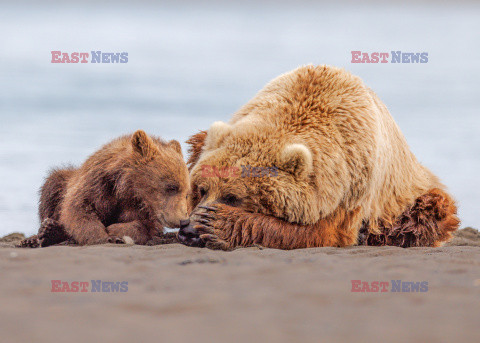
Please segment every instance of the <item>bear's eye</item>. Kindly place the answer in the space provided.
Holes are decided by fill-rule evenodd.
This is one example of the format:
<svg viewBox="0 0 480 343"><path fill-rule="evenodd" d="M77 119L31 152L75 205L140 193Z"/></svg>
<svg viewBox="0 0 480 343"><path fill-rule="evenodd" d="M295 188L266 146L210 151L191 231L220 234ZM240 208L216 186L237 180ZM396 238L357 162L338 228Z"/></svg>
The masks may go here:
<svg viewBox="0 0 480 343"><path fill-rule="evenodd" d="M220 200L220 202L233 207L238 206L241 204L241 200L239 198L232 194L226 194L228 195L224 195Z"/></svg>
<svg viewBox="0 0 480 343"><path fill-rule="evenodd" d="M165 187L165 193L169 195L173 195L178 193L179 191L179 186L174 184L170 184Z"/></svg>
<svg viewBox="0 0 480 343"><path fill-rule="evenodd" d="M203 198L207 193L207 192L205 188L201 187L199 188L200 196Z"/></svg>

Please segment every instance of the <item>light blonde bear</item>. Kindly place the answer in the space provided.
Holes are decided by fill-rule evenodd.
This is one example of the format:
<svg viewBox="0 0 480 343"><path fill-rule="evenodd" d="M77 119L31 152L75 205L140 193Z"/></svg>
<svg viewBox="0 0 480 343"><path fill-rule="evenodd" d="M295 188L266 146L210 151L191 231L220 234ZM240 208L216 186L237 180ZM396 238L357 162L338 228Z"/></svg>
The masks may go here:
<svg viewBox="0 0 480 343"><path fill-rule="evenodd" d="M361 79L341 69L329 66L305 66L280 76L269 83L251 100L233 115L229 123L215 122L208 131L202 131L189 139L190 149L189 169L194 193L190 225L180 231L179 237L185 244L225 249L256 244L268 247L286 249L327 246L347 246L355 244L413 246L437 246L451 238L451 232L458 228L459 222L454 201L436 176L419 162L410 150L403 135L385 106ZM201 172L204 165L218 167L275 167L279 171L277 177L207 177Z"/></svg>

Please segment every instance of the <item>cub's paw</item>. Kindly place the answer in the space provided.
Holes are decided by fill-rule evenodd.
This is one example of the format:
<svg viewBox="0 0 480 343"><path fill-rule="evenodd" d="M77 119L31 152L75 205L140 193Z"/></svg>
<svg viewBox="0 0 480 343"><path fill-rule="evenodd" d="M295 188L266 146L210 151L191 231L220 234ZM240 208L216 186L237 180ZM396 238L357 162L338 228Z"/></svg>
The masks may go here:
<svg viewBox="0 0 480 343"><path fill-rule="evenodd" d="M47 217L41 224L38 233L38 237L39 243L41 247L46 247L57 244L67 241L71 240L71 236L66 232L64 226L54 220Z"/></svg>
<svg viewBox="0 0 480 343"><path fill-rule="evenodd" d="M40 243L37 235L35 235L21 241L20 243L16 245L16 247L23 248L36 248L40 247Z"/></svg>
<svg viewBox="0 0 480 343"><path fill-rule="evenodd" d="M126 243L123 238L122 238L115 236L109 236L107 240L107 243L118 244L124 244Z"/></svg>

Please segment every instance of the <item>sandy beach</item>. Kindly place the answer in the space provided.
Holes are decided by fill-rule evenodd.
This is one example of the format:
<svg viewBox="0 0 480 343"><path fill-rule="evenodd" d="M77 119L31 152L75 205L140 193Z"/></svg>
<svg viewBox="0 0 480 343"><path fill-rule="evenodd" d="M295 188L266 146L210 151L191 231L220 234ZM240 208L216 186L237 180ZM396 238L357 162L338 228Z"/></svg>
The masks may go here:
<svg viewBox="0 0 480 343"><path fill-rule="evenodd" d="M226 252L195 248L174 244L149 247L143 246L109 245L82 247L60 246L37 249L12 248L14 241L4 238L0 244L1 295L0 328L2 342L82 342L86 341L121 342L133 341L144 342L223 342L227 341L278 342L372 342L377 341L402 342L474 342L480 340L480 234L473 229L462 230L447 247L436 248L359 247L341 248L320 248L285 251L271 249L249 248ZM128 282L128 290L124 292L91 292L91 284L86 292L52 292L52 280L88 282L99 279L103 282ZM352 292L352 280L389 282L388 292ZM392 292L391 279L406 282L428 282L428 290L424 292Z"/></svg>

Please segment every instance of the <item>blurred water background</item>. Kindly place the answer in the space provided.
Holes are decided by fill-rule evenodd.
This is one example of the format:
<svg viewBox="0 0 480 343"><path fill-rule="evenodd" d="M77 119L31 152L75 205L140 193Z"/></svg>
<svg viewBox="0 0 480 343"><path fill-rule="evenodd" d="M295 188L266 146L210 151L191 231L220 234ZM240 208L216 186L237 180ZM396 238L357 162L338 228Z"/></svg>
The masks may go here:
<svg viewBox="0 0 480 343"><path fill-rule="evenodd" d="M419 160L439 175L458 200L462 226L479 226L480 123L478 104L480 97L480 8L476 3L424 4L404 3L395 4L371 3L366 5L305 2L192 3L182 2L159 4L145 2L99 5L95 2L73 3L0 3L0 235L15 231L33 234L38 228L37 208L38 191L49 168L69 163L79 164L104 143L119 135L141 129L168 139L177 139L183 143L191 133L207 128L214 120L225 120L271 79L300 65L309 63L341 66L362 77L387 105ZM386 52L397 49L406 52L429 52L429 61L425 64L351 64L351 50ZM52 50L87 52L98 50L105 52L128 52L129 61L125 64L50 64Z"/></svg>

